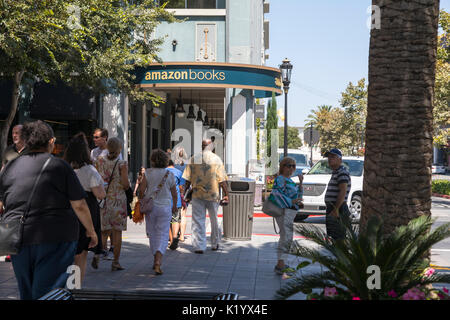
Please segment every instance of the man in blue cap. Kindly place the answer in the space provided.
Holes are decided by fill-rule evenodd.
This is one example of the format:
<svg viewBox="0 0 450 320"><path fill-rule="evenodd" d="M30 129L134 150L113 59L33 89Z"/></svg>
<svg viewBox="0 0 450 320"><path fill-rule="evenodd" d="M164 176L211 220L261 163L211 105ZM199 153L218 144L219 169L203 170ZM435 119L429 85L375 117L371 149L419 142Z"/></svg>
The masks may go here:
<svg viewBox="0 0 450 320"><path fill-rule="evenodd" d="M338 148L334 148L326 152L324 156L328 158L329 167L333 170L332 175L327 188L325 196L326 210L326 228L328 236L329 236L336 240L344 238L344 231L340 223L340 218L344 215L349 218L350 212L347 204L347 200L351 185L351 180L350 175L346 167L342 165L342 153Z"/></svg>

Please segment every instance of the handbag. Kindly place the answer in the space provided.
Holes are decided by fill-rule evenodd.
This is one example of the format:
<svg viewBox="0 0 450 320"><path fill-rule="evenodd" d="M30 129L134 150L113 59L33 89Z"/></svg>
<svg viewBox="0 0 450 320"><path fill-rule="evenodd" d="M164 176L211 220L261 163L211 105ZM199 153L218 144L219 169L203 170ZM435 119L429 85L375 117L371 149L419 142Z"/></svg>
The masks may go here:
<svg viewBox="0 0 450 320"><path fill-rule="evenodd" d="M110 176L109 182L105 193L107 197L108 192L113 176L114 171L117 164L119 160L120 159L117 159L114 166ZM99 201L98 204L101 209L103 209L105 207L106 203L106 196L105 198Z"/></svg>
<svg viewBox="0 0 450 320"><path fill-rule="evenodd" d="M141 201L141 206L140 208L143 213L146 214L151 212L153 208L154 204L154 199L156 198L160 191L168 176L170 172L168 171L167 171L160 183L155 191L154 195L148 197L144 197Z"/></svg>
<svg viewBox="0 0 450 320"><path fill-rule="evenodd" d="M186 192L184 196L184 201L188 203L192 200L193 190L192 186L190 186L188 190Z"/></svg>
<svg viewBox="0 0 450 320"><path fill-rule="evenodd" d="M40 173L35 181L31 192L26 205L26 208L23 214L7 221L4 220L5 213L0 215L0 255L15 255L19 253L21 249L23 239L23 235L24 223L29 212L31 207L31 201L36 189L39 180L43 172L51 160L52 156L50 156L46 161L41 169Z"/></svg>
<svg viewBox="0 0 450 320"><path fill-rule="evenodd" d="M138 200L135 205L132 217L133 222L138 223L142 223L144 219L144 216L141 210L140 201Z"/></svg>
<svg viewBox="0 0 450 320"><path fill-rule="evenodd" d="M277 206L271 201L267 199L267 200L264 201L262 209L263 213L264 213L275 218L275 217L279 217L283 215L284 213L284 209Z"/></svg>

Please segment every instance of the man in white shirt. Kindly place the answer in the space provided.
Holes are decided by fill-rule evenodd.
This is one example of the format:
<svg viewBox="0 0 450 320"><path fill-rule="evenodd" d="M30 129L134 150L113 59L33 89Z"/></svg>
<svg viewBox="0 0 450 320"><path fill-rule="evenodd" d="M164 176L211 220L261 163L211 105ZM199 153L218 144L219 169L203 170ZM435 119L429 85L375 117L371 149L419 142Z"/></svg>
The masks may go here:
<svg viewBox="0 0 450 320"><path fill-rule="evenodd" d="M105 158L108 154L108 151L106 147L106 145L108 138L108 131L107 129L97 128L94 132L93 137L94 143L96 147L96 148L92 149L91 152L91 158L92 162L94 162L101 156L105 156ZM119 160L123 160L121 153L119 156Z"/></svg>
<svg viewBox="0 0 450 320"><path fill-rule="evenodd" d="M91 159L94 163L95 162L99 156L104 156L108 155L108 151L106 148L106 144L108 137L108 130L99 128L94 131L93 137L94 143L96 147L91 152Z"/></svg>

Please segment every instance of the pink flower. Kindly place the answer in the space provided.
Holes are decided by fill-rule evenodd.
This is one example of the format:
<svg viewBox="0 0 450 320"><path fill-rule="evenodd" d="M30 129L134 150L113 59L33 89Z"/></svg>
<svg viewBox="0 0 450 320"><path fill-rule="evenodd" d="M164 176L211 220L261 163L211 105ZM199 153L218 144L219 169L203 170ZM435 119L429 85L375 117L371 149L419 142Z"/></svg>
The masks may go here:
<svg viewBox="0 0 450 320"><path fill-rule="evenodd" d="M312 298L309 300L316 300L318 299Z"/></svg>
<svg viewBox="0 0 450 320"><path fill-rule="evenodd" d="M448 289L444 287L443 290L447 295L449 292L449 290Z"/></svg>
<svg viewBox="0 0 450 320"><path fill-rule="evenodd" d="M403 300L424 300L425 298L425 293L420 290L417 288L412 288L408 290L402 297Z"/></svg>
<svg viewBox="0 0 450 320"><path fill-rule="evenodd" d="M327 297L332 297L338 295L336 288L334 287L328 288L330 287L325 287L324 290L324 296Z"/></svg>
<svg viewBox="0 0 450 320"><path fill-rule="evenodd" d="M392 290L388 292L388 295L393 298L396 298L398 296L396 292L393 290Z"/></svg>
<svg viewBox="0 0 450 320"><path fill-rule="evenodd" d="M433 275L435 273L435 269L431 268L427 268L426 270L425 268L424 275L425 277L429 277Z"/></svg>
<svg viewBox="0 0 450 320"><path fill-rule="evenodd" d="M439 293L437 294L440 299L444 299L445 297L443 294Z"/></svg>
<svg viewBox="0 0 450 320"><path fill-rule="evenodd" d="M353 300L362 300L358 297L353 297L352 301Z"/></svg>
<svg viewBox="0 0 450 320"><path fill-rule="evenodd" d="M289 274L283 273L282 278L284 280L291 278L291 276L287 275Z"/></svg>

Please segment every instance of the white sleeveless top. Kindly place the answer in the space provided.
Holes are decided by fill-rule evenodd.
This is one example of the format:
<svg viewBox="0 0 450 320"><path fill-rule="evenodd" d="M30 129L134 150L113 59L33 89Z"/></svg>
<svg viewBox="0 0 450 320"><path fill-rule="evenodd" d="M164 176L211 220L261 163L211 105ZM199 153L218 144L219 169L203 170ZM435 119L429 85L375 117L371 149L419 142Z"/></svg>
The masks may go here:
<svg viewBox="0 0 450 320"><path fill-rule="evenodd" d="M176 181L174 175L170 172L165 182L156 198L154 198L154 206L167 206L172 207L172 195L170 189L171 187L176 186ZM147 183L147 189L144 197L149 197L154 194L158 185L159 185L167 171L166 169L160 168L151 168L145 170L145 175Z"/></svg>

